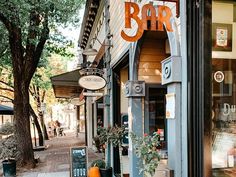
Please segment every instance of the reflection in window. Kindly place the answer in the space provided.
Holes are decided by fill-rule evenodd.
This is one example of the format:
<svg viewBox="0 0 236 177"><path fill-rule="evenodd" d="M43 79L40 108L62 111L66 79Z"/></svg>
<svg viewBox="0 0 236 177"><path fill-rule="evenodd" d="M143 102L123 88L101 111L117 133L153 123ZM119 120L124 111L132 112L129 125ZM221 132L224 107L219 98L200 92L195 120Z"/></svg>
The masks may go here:
<svg viewBox="0 0 236 177"><path fill-rule="evenodd" d="M212 143L212 165L214 176L219 176L221 172L225 177L227 172L231 169L236 166L235 160L236 154L236 108L236 60L224 59L213 59L212 62L212 97Z"/></svg>

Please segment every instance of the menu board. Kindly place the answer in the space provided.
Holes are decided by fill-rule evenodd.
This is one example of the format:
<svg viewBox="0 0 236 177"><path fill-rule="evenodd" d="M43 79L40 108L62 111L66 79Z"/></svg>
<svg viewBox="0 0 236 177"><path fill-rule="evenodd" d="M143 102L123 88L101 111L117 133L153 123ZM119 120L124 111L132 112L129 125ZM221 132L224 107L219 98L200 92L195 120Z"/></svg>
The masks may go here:
<svg viewBox="0 0 236 177"><path fill-rule="evenodd" d="M71 177L87 177L87 147L83 146L78 146L80 147L72 147L70 150L70 154L71 168L70 166L71 172Z"/></svg>

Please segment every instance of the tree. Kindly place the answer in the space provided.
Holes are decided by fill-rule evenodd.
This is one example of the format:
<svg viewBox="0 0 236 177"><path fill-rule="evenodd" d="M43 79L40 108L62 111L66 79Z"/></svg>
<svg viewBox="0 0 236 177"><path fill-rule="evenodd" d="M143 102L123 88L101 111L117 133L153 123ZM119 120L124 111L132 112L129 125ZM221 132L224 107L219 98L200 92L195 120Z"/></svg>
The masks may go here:
<svg viewBox="0 0 236 177"><path fill-rule="evenodd" d="M11 55L11 60L13 68L14 88L14 109L16 135L18 147L17 147L20 153L19 165L33 167L35 166L35 164L32 143L31 144L30 125L30 121L29 117L30 113L29 90L31 80L35 72L47 40L50 38L49 34L50 28L54 28L57 24L65 24L69 22L76 24L76 12L81 6L84 0L72 0L68 1L60 0L5 0L0 3L0 20L4 26L8 34L8 42Z"/></svg>
<svg viewBox="0 0 236 177"><path fill-rule="evenodd" d="M70 52L74 47L73 42L64 37L59 31L55 30L51 34L52 38L48 40L48 41L44 49L44 52L38 65L37 70L32 79L29 91L32 97L31 102L30 114L33 122L38 134L38 145L43 147L44 143L44 136L47 141L48 137L44 121L43 112L41 108L42 103L43 103L45 99L49 106L57 101L54 96L53 91L51 86L50 77L57 74L62 73L66 71L66 63L74 58L74 54ZM1 100L5 100L13 102L13 92L14 92L12 72L12 66L10 58L10 54L7 47L7 42L6 38L2 38L1 46L0 51L0 66L0 94ZM4 33L0 27L0 34ZM37 110L37 114L35 113L35 109ZM41 121L39 125L38 119ZM48 108L47 111L51 111Z"/></svg>

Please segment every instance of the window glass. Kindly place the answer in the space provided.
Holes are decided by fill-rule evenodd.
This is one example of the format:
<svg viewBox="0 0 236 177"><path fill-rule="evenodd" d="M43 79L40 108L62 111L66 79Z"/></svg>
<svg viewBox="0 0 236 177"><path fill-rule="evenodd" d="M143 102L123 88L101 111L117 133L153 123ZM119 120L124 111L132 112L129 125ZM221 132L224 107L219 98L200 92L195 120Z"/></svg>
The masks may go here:
<svg viewBox="0 0 236 177"><path fill-rule="evenodd" d="M167 158L167 122L165 118L165 96L167 92L167 89L165 88L150 88L149 86L149 89L148 94L149 92L148 99L148 122L148 131L151 136L156 130L160 135L160 141L161 143L159 147L157 148L160 150L161 158Z"/></svg>
<svg viewBox="0 0 236 177"><path fill-rule="evenodd" d="M212 168L212 172L214 177L227 177L236 176L236 24L235 20L236 16L235 11L235 1L219 1L214 0L212 6L212 118Z"/></svg>

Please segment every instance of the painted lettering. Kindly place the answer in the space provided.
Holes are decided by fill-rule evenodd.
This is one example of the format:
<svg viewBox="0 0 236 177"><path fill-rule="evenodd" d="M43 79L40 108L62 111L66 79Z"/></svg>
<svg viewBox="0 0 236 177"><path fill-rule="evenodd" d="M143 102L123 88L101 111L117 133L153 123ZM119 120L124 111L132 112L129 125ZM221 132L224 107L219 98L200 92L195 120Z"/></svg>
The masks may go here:
<svg viewBox="0 0 236 177"><path fill-rule="evenodd" d="M165 6L157 6L157 9L152 5L154 4L147 4L142 7L142 14L140 19L138 15L140 11L138 4L131 2L125 2L125 28L132 29L131 22L132 19L136 22L138 27L137 30L136 34L134 36L130 36L124 32L124 30L121 31L121 35L123 39L130 42L134 42L141 38L143 34L144 30L159 31L163 31L164 29L164 25L166 26L166 30L170 32L172 32L173 31L170 19L171 19L172 15L171 9L169 7ZM148 29L148 21L150 21L150 29ZM158 14L157 16L156 11L157 10ZM158 21L158 26L157 24Z"/></svg>
<svg viewBox="0 0 236 177"><path fill-rule="evenodd" d="M229 113L235 113L236 111L236 105L231 105L227 103L224 103L223 110L223 115L227 116L231 114Z"/></svg>
<svg viewBox="0 0 236 177"><path fill-rule="evenodd" d="M128 36L122 29L121 34L122 38L128 41L136 41L141 38L141 35L142 37L144 31L142 29L142 22L138 16L139 10L139 6L135 3L129 2L125 2L125 28L131 28L131 19L134 19L138 26L138 28L137 32L135 36ZM135 9L134 10L133 13L131 13L131 8Z"/></svg>
<svg viewBox="0 0 236 177"><path fill-rule="evenodd" d="M226 103L224 103L223 114L226 116L230 114L230 105Z"/></svg>

